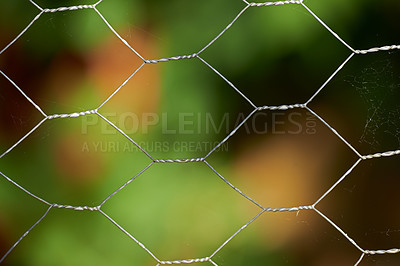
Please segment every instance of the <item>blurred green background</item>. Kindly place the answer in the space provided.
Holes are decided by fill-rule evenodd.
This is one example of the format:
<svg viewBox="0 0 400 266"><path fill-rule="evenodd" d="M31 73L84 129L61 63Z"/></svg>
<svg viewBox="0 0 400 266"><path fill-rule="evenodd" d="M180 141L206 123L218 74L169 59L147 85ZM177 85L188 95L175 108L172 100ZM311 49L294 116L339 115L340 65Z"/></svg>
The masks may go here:
<svg viewBox="0 0 400 266"><path fill-rule="evenodd" d="M93 9L65 12L45 13L10 47L0 55L0 70L11 79L47 114L71 113L95 109L138 69L136 74L98 111L127 134L154 158L193 158L205 156L239 124L254 108L208 66L196 58L141 66L143 61L117 38ZM257 106L305 103L352 52L333 36L301 5L285 5L247 9L227 32L199 55L231 82ZM200 162L184 164L155 164L105 203L101 209L162 260L208 257L233 234L261 210L231 188L205 164ZM295 109L290 111L268 111L256 113L222 146L206 158L210 165L235 186L265 207L288 207L312 204L356 162L357 156L310 112ZM120 133L95 114L82 117L50 120L45 122L17 147L0 159L0 171L36 195L51 203L79 206L97 206L110 194L149 165L152 161ZM399 52L393 51L354 56L309 105L363 155L400 148ZM225 28L246 5L241 0L170 1L105 0L96 7L114 29L146 60L197 53ZM314 211L301 211L297 213L264 213L216 254L212 259L219 265L353 265L361 254L352 244ZM157 265L157 261L98 212L52 209L48 215L12 252L3 263L8 265ZM396 206L399 184L398 157L362 161L349 176L317 206L364 249L387 249L400 246L400 217ZM374 1L324 1L308 0L304 3L355 50L399 44L399 2L394 0ZM0 257L42 216L48 206L34 199L0 177ZM4 76L0 76L0 155L7 150L44 118ZM40 11L27 0L2 1L0 5L0 49L6 47ZM399 265L399 255L366 256L360 265ZM39 7L50 8L94 3L86 0L62 1L38 1Z"/></svg>

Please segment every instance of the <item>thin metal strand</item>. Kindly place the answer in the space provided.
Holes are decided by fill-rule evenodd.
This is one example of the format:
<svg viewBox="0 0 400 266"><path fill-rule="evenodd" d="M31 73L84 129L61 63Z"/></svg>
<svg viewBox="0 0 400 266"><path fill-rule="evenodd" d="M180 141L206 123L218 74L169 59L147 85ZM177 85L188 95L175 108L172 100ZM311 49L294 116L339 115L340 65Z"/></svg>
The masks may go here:
<svg viewBox="0 0 400 266"><path fill-rule="evenodd" d="M246 228L262 214L266 211L264 210L263 210L260 212L248 222L244 225L232 235L221 245L209 256L210 259L222 249L228 243L237 235Z"/></svg>
<svg viewBox="0 0 400 266"><path fill-rule="evenodd" d="M45 121L48 119L46 118L45 118L42 120L33 128L25 135L20 139L12 146L6 151L2 154L0 155L0 159L10 152L18 145L24 140L33 132Z"/></svg>
<svg viewBox="0 0 400 266"><path fill-rule="evenodd" d="M329 27L315 14L302 2L301 4L316 20L322 25L337 39L349 49L354 53L355 53L355 50L348 44L336 33Z"/></svg>
<svg viewBox="0 0 400 266"><path fill-rule="evenodd" d="M310 98L305 104L306 105L308 105L320 92L332 79L347 63L354 55L354 53L350 53L352 54L348 57L346 59L334 72L323 84Z"/></svg>
<svg viewBox="0 0 400 266"><path fill-rule="evenodd" d="M310 112L322 122L337 136L356 154L359 158L362 158L362 155L346 140L331 126L315 112L307 106L306 105L306 109Z"/></svg>
<svg viewBox="0 0 400 266"><path fill-rule="evenodd" d="M51 205L46 211L42 217L37 221L36 220L35 224L30 227L14 244L3 256L0 260L0 265L4 260L9 254L22 240L24 238L32 231L34 227L38 224L45 218L52 207Z"/></svg>
<svg viewBox="0 0 400 266"><path fill-rule="evenodd" d="M113 33L132 51L141 59L145 62L146 61L134 48L130 46L128 42L120 36L117 32L105 18L98 10L95 6L94 8L93 8L100 17Z"/></svg>
<svg viewBox="0 0 400 266"><path fill-rule="evenodd" d="M205 46L198 52L197 53L198 55L208 48L211 44L212 44L223 34L232 26L235 22L250 6L249 4L244 8L239 12L239 13L224 29L213 39Z"/></svg>
<svg viewBox="0 0 400 266"><path fill-rule="evenodd" d="M118 228L124 233L131 239L134 241L149 254L159 263L160 263L160 261L145 245L139 241L128 232L116 222L104 212L100 209L99 208L99 212L102 214Z"/></svg>
<svg viewBox="0 0 400 266"><path fill-rule="evenodd" d="M124 87L131 78L146 64L144 63L142 63L127 79L112 93L109 97L96 108L96 110L98 110L114 96L122 87Z"/></svg>
<svg viewBox="0 0 400 266"><path fill-rule="evenodd" d="M103 0L100 0L94 4L96 6L100 4Z"/></svg>
<svg viewBox="0 0 400 266"><path fill-rule="evenodd" d="M144 153L154 162L155 160L151 155L138 144L123 131L120 129L110 121L102 115L100 113L96 112L97 116L98 115L109 124L124 136L137 147Z"/></svg>
<svg viewBox="0 0 400 266"><path fill-rule="evenodd" d="M0 51L0 55L6 50L22 36L32 25L44 12L42 10L25 28L10 42L7 46Z"/></svg>
<svg viewBox="0 0 400 266"><path fill-rule="evenodd" d="M37 8L41 11L43 11L43 8L42 8L36 3L32 0L29 0L30 4L31 3Z"/></svg>
<svg viewBox="0 0 400 266"><path fill-rule="evenodd" d="M315 208L313 208L317 213L327 221L338 231L351 243L359 250L362 252L366 252L351 238L337 225L325 215L317 209Z"/></svg>
<svg viewBox="0 0 400 266"><path fill-rule="evenodd" d="M0 69L0 73L16 88L31 104L45 117L47 117L47 116L43 110L28 96L25 93L17 84L2 71Z"/></svg>
<svg viewBox="0 0 400 266"><path fill-rule="evenodd" d="M317 200L312 206L314 207L323 199L340 183L341 183L343 179L349 175L353 170L362 160L360 157L356 162L356 163L351 166L341 177Z"/></svg>
<svg viewBox="0 0 400 266"><path fill-rule="evenodd" d="M231 82L224 76L207 62L202 58L198 56L199 59L206 65L211 69L218 75L227 83L238 93L254 108L257 108L257 106L246 96Z"/></svg>
<svg viewBox="0 0 400 266"><path fill-rule="evenodd" d="M222 141L211 150L204 158L205 159L209 156L224 143L231 137L232 137L241 126L258 110L256 109L254 109L237 127L229 133L229 135L225 137Z"/></svg>
<svg viewBox="0 0 400 266"><path fill-rule="evenodd" d="M218 266L218 264L217 264L211 259L208 261L214 265L214 266Z"/></svg>
<svg viewBox="0 0 400 266"><path fill-rule="evenodd" d="M112 197L117 193L120 191L129 184L135 179L139 176L151 166L155 162L151 162L150 164L146 166L146 167L133 177L130 179L116 190L107 197L98 207L100 207L97 209L99 209Z"/></svg>
<svg viewBox="0 0 400 266"><path fill-rule="evenodd" d="M20 185L16 182L11 179L3 173L1 171L0 174L2 176L8 181L21 190L25 192L25 193L47 205L53 205L51 204L45 200L37 196L26 189Z"/></svg>
<svg viewBox="0 0 400 266"><path fill-rule="evenodd" d="M265 210L265 208L260 204L248 196L239 189L232 184L228 181L217 171L206 161L204 161L207 166L216 174L227 184L233 189L245 198L250 201L257 206L262 209Z"/></svg>
<svg viewBox="0 0 400 266"><path fill-rule="evenodd" d="M356 263L355 262L354 266L358 266L361 262L363 259L365 255L365 253L362 253L360 257Z"/></svg>

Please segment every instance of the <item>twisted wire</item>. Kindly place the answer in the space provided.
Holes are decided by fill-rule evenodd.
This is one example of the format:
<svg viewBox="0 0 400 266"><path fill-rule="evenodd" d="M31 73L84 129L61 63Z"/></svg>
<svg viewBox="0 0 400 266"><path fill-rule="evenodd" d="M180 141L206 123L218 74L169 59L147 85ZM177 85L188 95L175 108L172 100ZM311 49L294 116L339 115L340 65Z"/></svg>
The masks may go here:
<svg viewBox="0 0 400 266"><path fill-rule="evenodd" d="M303 0L299 1L293 0L289 0L287 1L283 1L269 2L259 3L253 2L248 4L252 7L272 6L275 6L291 4L300 4L304 1Z"/></svg>
<svg viewBox="0 0 400 266"><path fill-rule="evenodd" d="M190 259L181 260L167 261L160 261L158 265L165 265L182 264L190 264L195 263L206 262L210 260L209 256L204 258L200 258Z"/></svg>
<svg viewBox="0 0 400 266"><path fill-rule="evenodd" d="M46 13L64 12L65 11L72 11L84 9L93 9L97 6L95 5L78 5L78 6L60 7L52 9L43 9L43 12Z"/></svg>
<svg viewBox="0 0 400 266"><path fill-rule="evenodd" d="M93 114L96 114L97 112L97 110L90 110L88 111L78 112L67 114L55 114L47 116L47 119L51 119L62 118L76 118L82 116Z"/></svg>
<svg viewBox="0 0 400 266"><path fill-rule="evenodd" d="M68 205L56 204L51 205L55 208L64 209L71 209L77 211L82 211L86 210L93 211L98 211L99 209L99 207L98 206L94 207L84 206L74 206Z"/></svg>

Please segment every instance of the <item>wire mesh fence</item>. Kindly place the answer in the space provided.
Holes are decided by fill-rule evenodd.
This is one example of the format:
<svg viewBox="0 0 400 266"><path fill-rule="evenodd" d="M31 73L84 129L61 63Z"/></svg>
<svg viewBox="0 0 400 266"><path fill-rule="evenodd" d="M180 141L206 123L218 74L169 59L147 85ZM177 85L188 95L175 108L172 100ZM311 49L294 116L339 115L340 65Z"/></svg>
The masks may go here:
<svg viewBox="0 0 400 266"><path fill-rule="evenodd" d="M88 247L76 247L82 251L93 250L92 263L98 266L107 250L118 250L113 262L140 265L160 265L205 263L211 265L325 265L339 263L358 265L374 262L376 257L399 253L396 207L389 204L396 201L396 158L399 153L399 110L397 100L398 78L396 60L400 46L392 43L360 49L348 43L341 33L328 23L305 1L205 3L195 8L184 9L184 21L168 24L199 35L205 44L199 44L190 36L179 37L185 49L172 36L169 50L179 54L165 57L149 57L158 53L146 39L152 34L143 28L136 32L116 28L118 15L108 19L106 5L128 12L123 3L106 1L51 7L55 4L29 0L33 15L26 20L26 26L9 40L3 40L0 53L3 109L1 165L3 209L13 218L0 220L0 226L16 220L17 228L31 223L16 240L13 235L1 245L0 263L45 265L43 257L53 257L49 244L32 248L33 243L42 243L47 220L53 227L64 220L79 231L83 239L93 238L87 232L97 232ZM293 225L306 224L310 231L318 221L331 229L314 230L313 235L330 233L343 249L354 251L340 259L332 257L312 263L285 258L278 263L273 256L262 256L264 245L271 249L293 233ZM40 67L24 66L18 55L23 46L41 62L48 65L48 83L35 83ZM67 53L51 50L65 42L64 35L82 37L68 49L80 50L86 61ZM160 10L150 15L159 3L150 3L145 14L167 20L175 15L173 10ZM103 46L91 47L102 38L84 39L90 35L109 34L113 40ZM305 51L302 57L291 53L277 58L283 65L275 65L274 55L294 48ZM100 248L121 236L126 235L130 240L114 247ZM327 62L318 73L308 71L316 59ZM30 87L49 87L52 95L48 99ZM367 108L364 122L359 115L363 108L353 98L361 96ZM257 66L255 71L241 73L247 68L246 61L253 56ZM304 240L295 239L294 253L303 253ZM24 242L28 242L23 258L12 257ZM204 18L196 29L189 21L197 16ZM94 78L76 85L83 72ZM272 215L281 216L284 220L261 222ZM27 254L38 251L43 252L36 262ZM383 240L373 237L365 239L361 235L384 234ZM61 246L55 253L75 256ZM371 214L376 218L354 217L358 212ZM68 104L74 97L86 107ZM39 230L36 242L29 243L29 237ZM68 235L68 229L56 228L54 232ZM262 38L253 28L260 28L266 35ZM377 226L375 231L366 225L370 220ZM68 85L79 88L71 96ZM85 264L79 258L66 263ZM67 218L70 214L57 209L64 209L79 218ZM283 25L272 23L274 14ZM168 100L159 104L158 93ZM333 171L331 161L342 165ZM288 25L284 23L292 16L298 16ZM287 62L303 62L297 68ZM375 213L380 209L386 211L386 216ZM396 259L391 258L388 265L396 265ZM354 130L345 122L359 125ZM96 179L106 173L110 178ZM220 14L229 6L228 15ZM246 256L239 253L247 247ZM181 5L178 0L171 8ZM340 249L327 248L334 253ZM90 16L90 22L81 19ZM276 82L270 76L279 76ZM310 34L323 37L314 39ZM317 240L312 249L320 245ZM193 15L189 10L200 11ZM101 33L94 32L100 26Z"/></svg>

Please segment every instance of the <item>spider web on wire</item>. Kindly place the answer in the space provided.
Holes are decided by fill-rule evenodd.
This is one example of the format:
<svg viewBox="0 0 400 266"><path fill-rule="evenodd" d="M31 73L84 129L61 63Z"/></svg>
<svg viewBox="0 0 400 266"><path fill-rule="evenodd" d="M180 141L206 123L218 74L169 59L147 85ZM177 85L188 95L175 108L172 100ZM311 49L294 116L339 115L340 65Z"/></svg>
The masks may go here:
<svg viewBox="0 0 400 266"><path fill-rule="evenodd" d="M367 250L359 244L346 232L323 212L318 209L318 204L340 184L362 161L385 157L400 155L400 150L387 151L371 154L362 154L351 144L317 112L308 106L314 99L353 57L360 56L371 53L378 53L382 51L396 50L400 49L400 45L390 45L362 50L354 49L327 25L301 0L280 1L274 2L254 3L243 0L244 7L225 28L207 44L195 53L157 59L146 59L118 33L97 8L104 1L101 0L91 5L80 5L54 8L50 9L41 7L34 0L29 1L37 8L38 13L32 20L10 43L0 50L0 56L22 36L44 13L67 12L78 12L83 9L89 9L96 13L117 38L143 61L137 70L124 82L103 102L96 109L80 112L53 114L48 114L37 104L10 78L0 69L0 74L8 80L37 110L43 117L41 121L13 145L0 155L0 159L12 151L43 124L50 120L56 119L75 118L88 115L96 115L116 130L148 157L151 161L144 169L135 176L127 181L103 200L98 206L75 206L49 202L44 198L39 197L14 181L12 176L8 176L0 171L0 175L6 180L27 194L48 207L41 217L12 245L0 260L0 264L26 236L40 223L45 220L49 212L56 208L80 211L99 212L106 219L125 234L134 242L147 252L154 260L156 265L187 264L203 262L209 262L214 265L218 265L214 260L215 255L239 234L245 234L245 229L252 223L267 212L292 212L305 211L314 212L327 222L340 233L355 247L360 251L360 258L353 263L358 266L366 255L389 254L400 253L400 246L389 249ZM136 73L140 71L147 64L161 64L171 61L178 61L181 60L198 60L218 75L235 91L252 106L253 111L208 153L204 157L176 159L168 158L155 158L151 155L133 139L121 129L102 114L102 107L107 104ZM155 164L170 163L174 164L202 162L231 188L259 209L259 213L243 225L208 256L199 258L184 258L172 261L159 258L143 243L120 225L108 214L101 209L105 203L131 183L134 179ZM260 111L267 110L276 110L285 111L294 109L303 109L311 113L336 135L338 139L348 146L359 159L326 191L312 205L301 205L297 206L272 208L264 206L232 184L213 167L208 161L208 157L231 138L253 115ZM254 8L267 8L271 6L282 6L285 5L299 5L307 12L343 45L350 51L350 55L346 59L315 92L306 102L294 104L284 104L273 106L257 106L228 79L202 57L202 53L207 49L228 30L235 25L236 21L248 10Z"/></svg>

